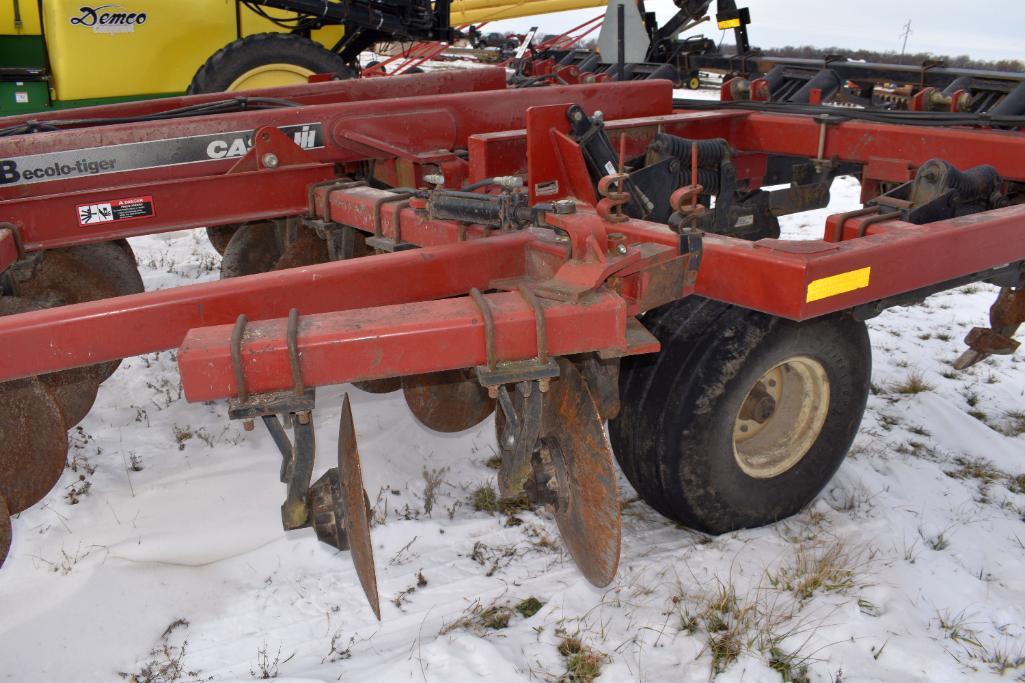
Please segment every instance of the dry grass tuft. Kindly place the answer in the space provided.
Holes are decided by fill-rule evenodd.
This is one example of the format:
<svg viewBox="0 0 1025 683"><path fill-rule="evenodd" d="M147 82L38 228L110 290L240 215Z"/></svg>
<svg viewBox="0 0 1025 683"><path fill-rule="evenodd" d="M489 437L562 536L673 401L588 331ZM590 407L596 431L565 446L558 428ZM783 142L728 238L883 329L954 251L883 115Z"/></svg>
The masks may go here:
<svg viewBox="0 0 1025 683"><path fill-rule="evenodd" d="M483 484L472 492L470 500L471 504L476 511L510 515L532 509L533 505L529 498L524 494L514 498L501 499L495 488L490 484Z"/></svg>
<svg viewBox="0 0 1025 683"><path fill-rule="evenodd" d="M1002 483L1007 489L1013 493L1025 495L1025 475L1012 475L997 468L988 461L980 459L975 460L963 457L957 457L953 460L957 467L951 470L946 470L945 474L952 478L962 480L976 480L982 490L994 483Z"/></svg>
<svg viewBox="0 0 1025 683"><path fill-rule="evenodd" d="M499 507L499 500L497 492L494 487L489 484L485 484L477 488L472 492L470 501L474 510L493 513L498 511Z"/></svg>
<svg viewBox="0 0 1025 683"><path fill-rule="evenodd" d="M444 625L438 635L444 635L457 630L464 630L478 636L482 636L508 628L511 620L518 614L525 619L533 616L543 607L543 603L535 597L529 597L514 604L495 601L485 605L478 599L465 610L462 616L451 622Z"/></svg>
<svg viewBox="0 0 1025 683"><path fill-rule="evenodd" d="M495 602L485 606L478 599L464 611L463 615L452 622L444 624L438 635L444 635L457 630L465 630L478 636L484 636L491 632L507 628L514 613L513 609L506 605Z"/></svg>
<svg viewBox="0 0 1025 683"><path fill-rule="evenodd" d="M995 482L1007 476L999 470L994 467L990 462L981 459L975 460L963 457L956 457L953 462L957 465L956 469L944 471L946 475L952 478L964 480L967 479L974 479L987 484Z"/></svg>
<svg viewBox="0 0 1025 683"><path fill-rule="evenodd" d="M1006 417L1008 422L1003 431L1008 436L1017 436L1025 434L1025 411L1011 411L1006 413Z"/></svg>
<svg viewBox="0 0 1025 683"><path fill-rule="evenodd" d="M533 617L543 606L543 603L535 597L532 596L518 602L515 607L516 612L525 618Z"/></svg>
<svg viewBox="0 0 1025 683"><path fill-rule="evenodd" d="M855 587L855 577L862 564L861 560L848 548L840 542L835 542L823 548L803 544L798 546L791 560L783 564L774 572L767 573L768 581L774 588L792 593L801 602L808 601L817 591L834 592L847 592Z"/></svg>
<svg viewBox="0 0 1025 683"><path fill-rule="evenodd" d="M171 636L179 630L187 631L190 624L186 619L176 619L165 629L160 638L160 645L150 652L149 661L142 665L138 672L117 672L118 677L131 683L176 683L181 680L194 679L199 676L199 670L190 670L185 662L187 653L188 640L184 638L179 646L170 642Z"/></svg>
<svg viewBox="0 0 1025 683"><path fill-rule="evenodd" d="M565 658L566 672L557 680L575 683L590 683L600 675L603 664L608 660L608 656L586 645L577 636L564 636L558 647L558 652Z"/></svg>
<svg viewBox="0 0 1025 683"><path fill-rule="evenodd" d="M927 382L924 375L920 370L910 368L904 380L895 383L891 386L891 390L896 393L908 395L913 395L930 391L935 387Z"/></svg>
<svg viewBox="0 0 1025 683"><path fill-rule="evenodd" d="M719 581L713 590L705 594L687 594L682 588L673 596L671 613L677 612L679 631L704 639L705 649L711 656L710 672L713 677L727 670L744 653L762 656L770 667L786 681L800 683L808 681L808 665L812 656L802 652L816 628L807 624L802 612L805 604L816 594L825 593L847 594L858 587L858 576L872 557L871 553L856 551L840 541L825 544L815 541L797 543L792 556L771 571L766 571L764 580L746 595L740 596L732 582Z"/></svg>

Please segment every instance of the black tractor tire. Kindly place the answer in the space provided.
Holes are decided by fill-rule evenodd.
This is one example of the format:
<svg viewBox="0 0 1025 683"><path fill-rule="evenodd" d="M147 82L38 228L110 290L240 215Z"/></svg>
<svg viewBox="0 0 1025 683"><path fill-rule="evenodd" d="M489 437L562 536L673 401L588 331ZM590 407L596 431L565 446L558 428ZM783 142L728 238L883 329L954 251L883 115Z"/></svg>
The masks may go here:
<svg viewBox="0 0 1025 683"><path fill-rule="evenodd" d="M839 468L858 432L870 389L871 347L866 326L844 313L799 323L698 297L690 297L647 314L644 323L662 343L661 353L624 359L620 378L621 414L609 424L611 441L622 470L643 499L664 515L691 528L713 534L766 525L795 514L814 499ZM742 415L751 415L749 401L763 396L767 381L780 392L773 414L761 423L740 421ZM736 436L750 424L755 427L755 437ZM787 448L796 438L800 437L797 448ZM815 418L803 417L805 406Z"/></svg>
<svg viewBox="0 0 1025 683"><path fill-rule="evenodd" d="M696 90L700 89L701 85L701 81L699 73L695 72L688 75L684 80L684 84L687 89L692 90Z"/></svg>
<svg viewBox="0 0 1025 683"><path fill-rule="evenodd" d="M279 33L260 33L236 40L213 54L196 73L188 89L188 94L209 93L226 91L241 76L260 67L277 63L295 65L309 70L313 73L332 73L343 79L351 78L354 74L339 55L329 50L312 40L295 34Z"/></svg>

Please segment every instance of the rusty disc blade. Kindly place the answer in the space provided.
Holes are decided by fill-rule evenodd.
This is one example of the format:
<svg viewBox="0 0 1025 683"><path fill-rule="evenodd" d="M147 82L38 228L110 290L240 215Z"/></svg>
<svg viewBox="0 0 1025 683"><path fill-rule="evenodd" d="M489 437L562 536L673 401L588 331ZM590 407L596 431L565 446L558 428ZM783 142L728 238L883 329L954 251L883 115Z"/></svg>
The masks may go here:
<svg viewBox="0 0 1025 683"><path fill-rule="evenodd" d="M349 399L347 393L343 399L339 430L338 455L338 474L345 514L345 527L352 558L361 584L375 616L380 620L380 605L372 546L366 493L364 489L359 455Z"/></svg>
<svg viewBox="0 0 1025 683"><path fill-rule="evenodd" d="M96 365L38 376L38 378L49 390L60 409L65 429L70 429L83 420L92 408L98 392L100 381L96 371Z"/></svg>
<svg viewBox="0 0 1025 683"><path fill-rule="evenodd" d="M222 257L234 233L245 224L233 224L224 226L210 227L205 228L207 237L212 246Z"/></svg>
<svg viewBox="0 0 1025 683"><path fill-rule="evenodd" d="M65 466L68 444L60 408L44 384L34 377L0 384L0 497L4 497L12 515L33 505L45 496L57 481Z"/></svg>
<svg viewBox="0 0 1025 683"><path fill-rule="evenodd" d="M495 409L495 401L490 398L487 390L477 380L473 371L466 369L448 371L410 376L402 378L402 388L406 402L414 416L428 428L445 433L454 433L469 429L486 419Z"/></svg>
<svg viewBox="0 0 1025 683"><path fill-rule="evenodd" d="M2 496L0 496L0 567L2 567L9 552L12 540L12 528L10 516L6 502Z"/></svg>
<svg viewBox="0 0 1025 683"><path fill-rule="evenodd" d="M353 385L362 391L373 394L383 394L395 392L402 388L402 379L397 377L374 380L369 380L352 382Z"/></svg>
<svg viewBox="0 0 1025 683"><path fill-rule="evenodd" d="M274 223L268 221L244 225L234 232L226 246L221 263L221 279L226 279L271 271L282 254L281 248Z"/></svg>
<svg viewBox="0 0 1025 683"><path fill-rule="evenodd" d="M614 579L618 566L621 542L620 502L611 448L603 428L603 421L586 382L572 362L560 357L560 378L553 382L544 399L542 437L543 448L550 458L558 489L555 516L562 536L574 561L589 582L598 587L605 587Z"/></svg>
<svg viewBox="0 0 1025 683"><path fill-rule="evenodd" d="M281 270L289 268L325 263L329 260L329 256L326 242L317 236L315 231L305 227L301 227L294 241L286 247L274 266L274 270Z"/></svg>
<svg viewBox="0 0 1025 683"><path fill-rule="evenodd" d="M87 415L95 400L99 385L103 378L104 368L101 364L38 376L38 378L48 389L60 408L65 429L69 429L77 424ZM20 297L0 297L0 316L16 314L41 309L42 305Z"/></svg>

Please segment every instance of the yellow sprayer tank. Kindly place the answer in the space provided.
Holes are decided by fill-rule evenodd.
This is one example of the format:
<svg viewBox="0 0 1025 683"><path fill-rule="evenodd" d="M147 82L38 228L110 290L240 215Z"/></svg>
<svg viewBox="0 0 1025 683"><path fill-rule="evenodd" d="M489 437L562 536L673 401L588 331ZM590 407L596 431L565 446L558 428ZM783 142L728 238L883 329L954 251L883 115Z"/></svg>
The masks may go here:
<svg viewBox="0 0 1025 683"><path fill-rule="evenodd" d="M233 0L123 0L119 4L85 3L81 0L43 0L43 20L57 100L78 100L153 94L176 93L184 91L199 68L213 53L239 37L255 33L281 30ZM314 38L327 42L341 36L340 26L315 32Z"/></svg>
<svg viewBox="0 0 1025 683"><path fill-rule="evenodd" d="M49 72L48 80L38 81L32 98L52 99L53 105L70 106L115 98L130 98L181 93L188 87L198 69L216 52L238 38L258 33L283 31L280 27L253 12L238 0L128 0L92 2L81 0L0 0L0 40L13 65L38 67ZM452 25L461 26L558 11L603 6L606 0L454 0L451 12ZM313 32L312 38L330 48L343 36L341 26L330 26ZM9 84L17 96L28 97L21 82ZM295 17L291 13L264 8L267 13L280 18Z"/></svg>

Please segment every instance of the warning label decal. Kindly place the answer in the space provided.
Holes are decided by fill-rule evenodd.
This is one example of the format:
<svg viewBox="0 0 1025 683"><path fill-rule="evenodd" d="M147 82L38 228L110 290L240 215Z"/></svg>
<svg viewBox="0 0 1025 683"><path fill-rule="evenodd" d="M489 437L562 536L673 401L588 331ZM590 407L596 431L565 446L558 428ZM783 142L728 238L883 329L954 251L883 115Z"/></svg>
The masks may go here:
<svg viewBox="0 0 1025 683"><path fill-rule="evenodd" d="M76 206L79 226L88 226L103 223L131 220L155 215L153 200L151 196L144 196Z"/></svg>

